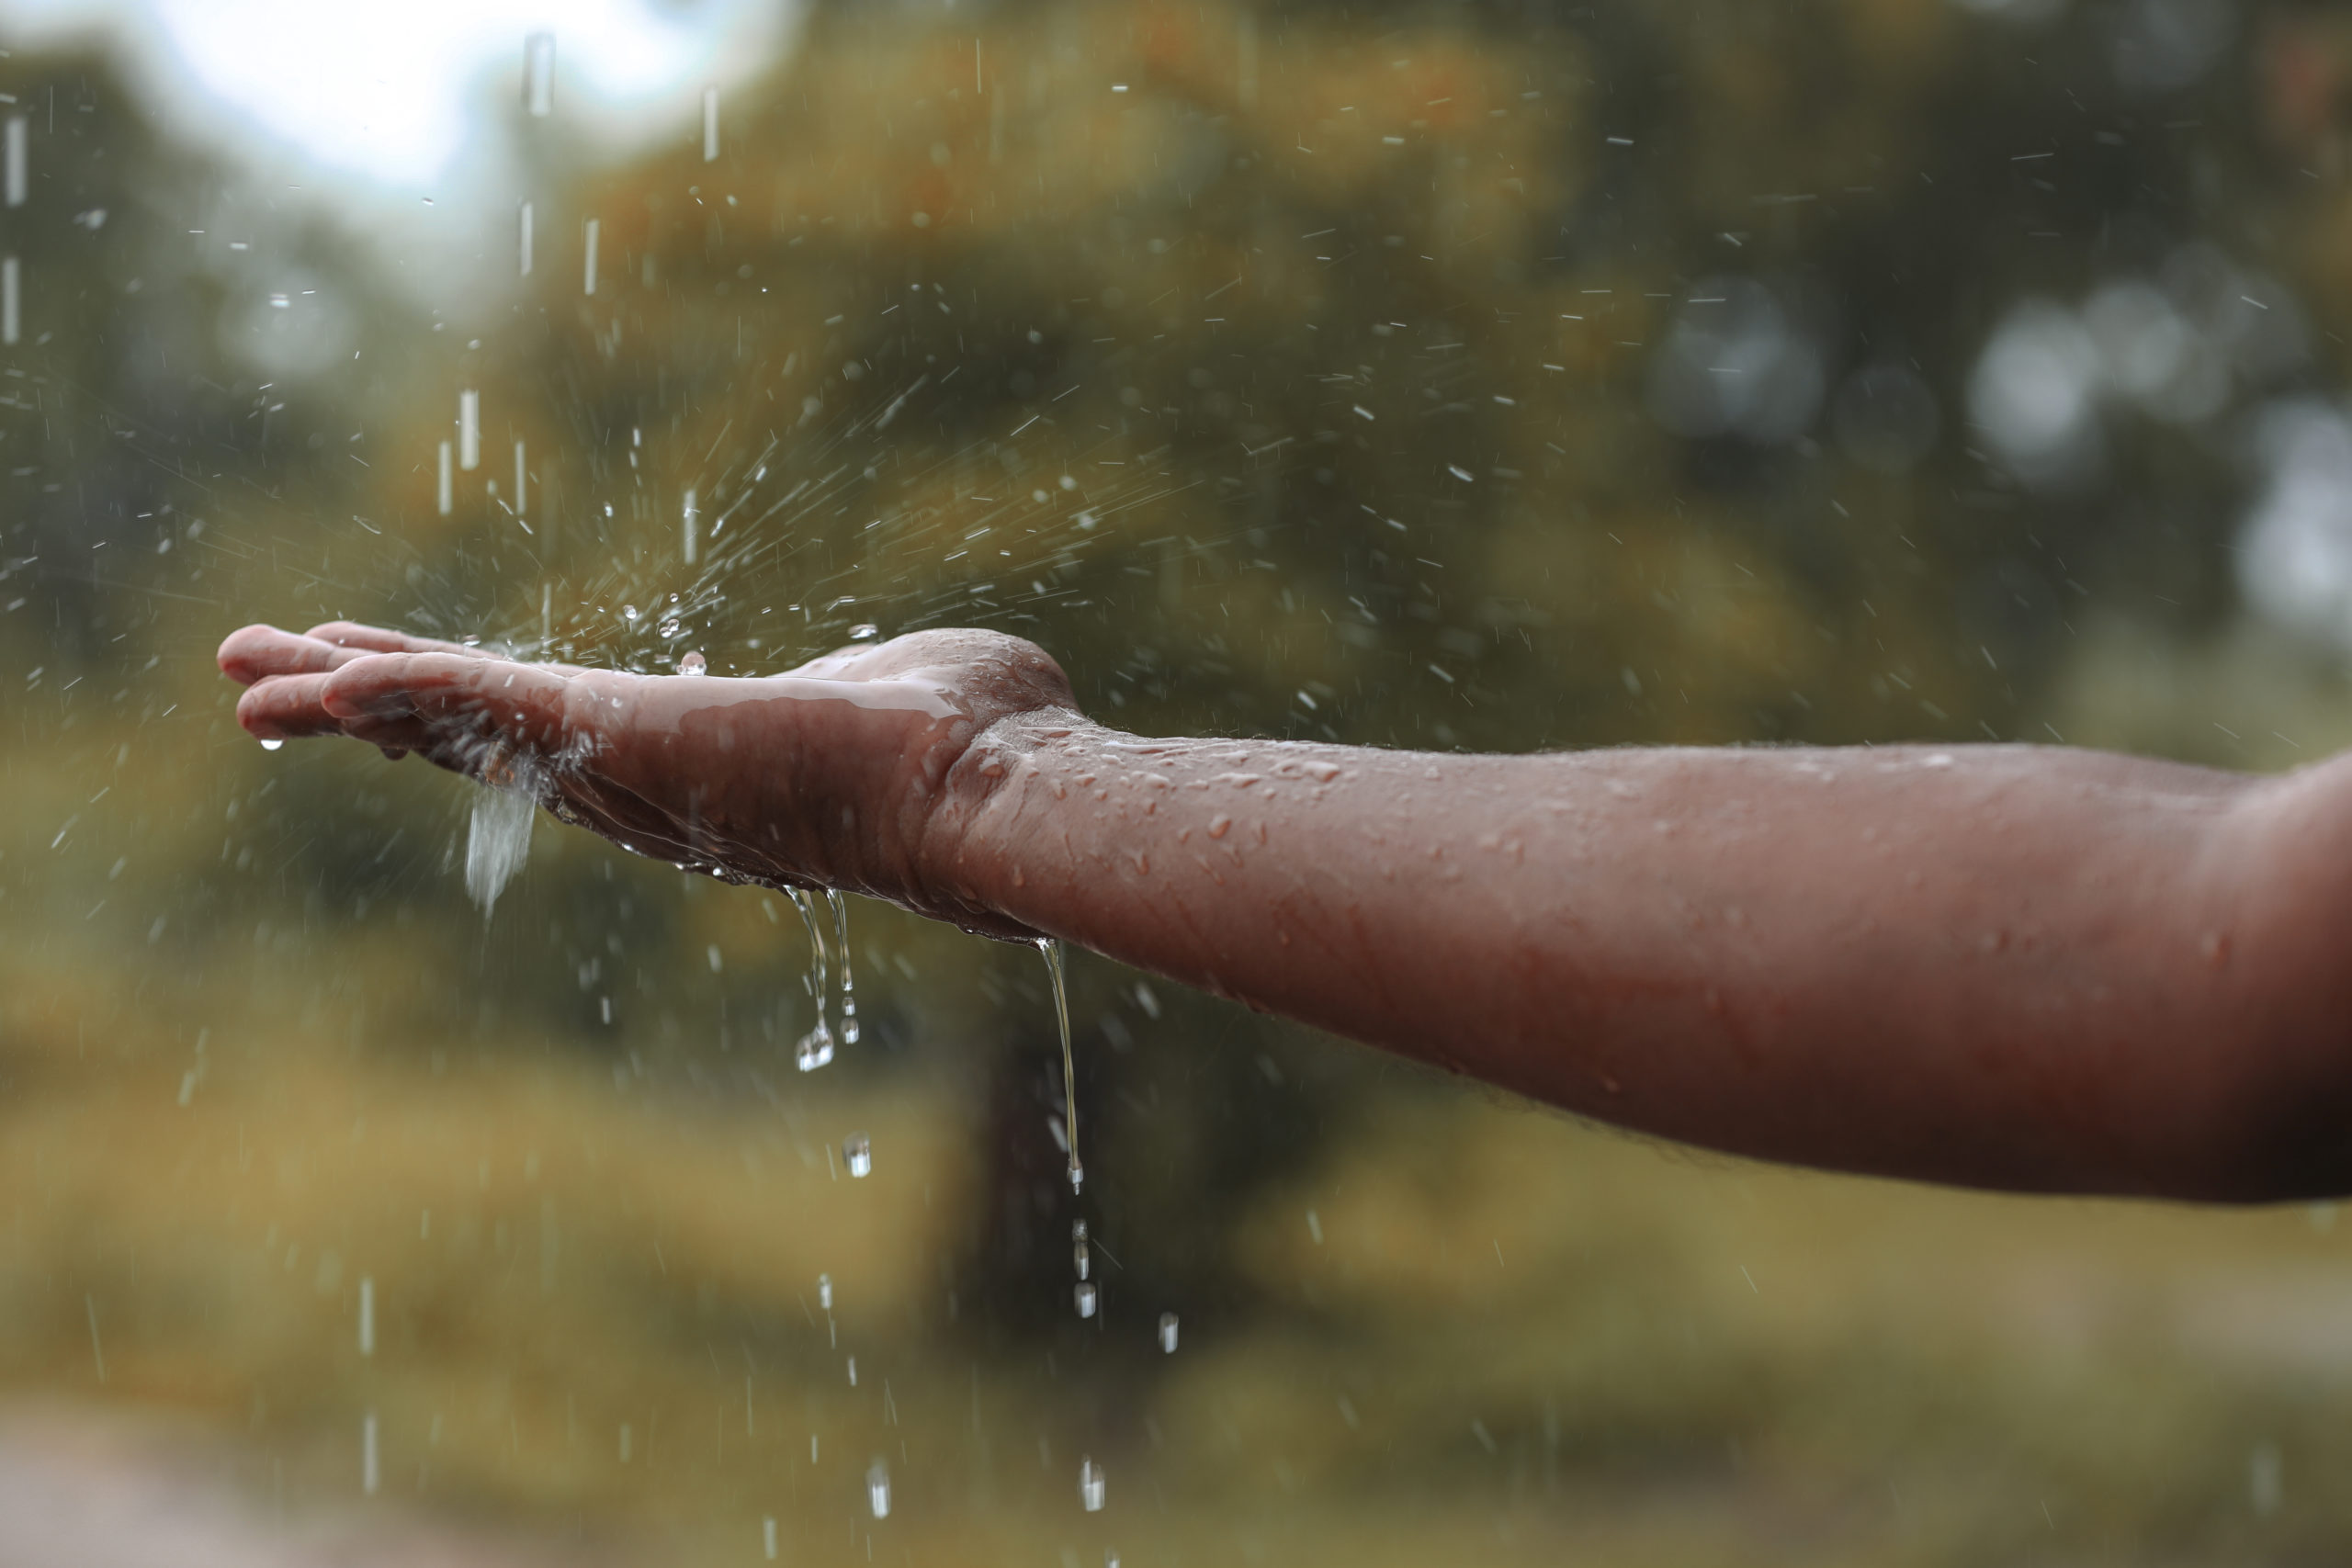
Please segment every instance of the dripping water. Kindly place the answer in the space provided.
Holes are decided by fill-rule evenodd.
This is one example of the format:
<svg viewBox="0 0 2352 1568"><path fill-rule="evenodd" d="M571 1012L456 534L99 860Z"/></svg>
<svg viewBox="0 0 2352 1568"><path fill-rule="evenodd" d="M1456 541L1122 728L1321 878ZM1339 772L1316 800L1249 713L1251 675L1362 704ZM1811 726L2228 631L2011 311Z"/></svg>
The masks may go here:
<svg viewBox="0 0 2352 1568"><path fill-rule="evenodd" d="M811 971L808 986L816 1004L816 1022L797 1044L796 1062L802 1072L812 1072L832 1061L836 1042L827 1021L829 993L828 957L824 940L815 916L812 898L804 889L786 889L802 919L811 944Z"/></svg>
<svg viewBox="0 0 2352 1568"><path fill-rule="evenodd" d="M1064 1077L1065 1102L1064 1122L1068 1144L1068 1176L1074 1193L1080 1190L1085 1177L1080 1157L1075 1099L1074 1065L1066 992L1064 953L1059 942L1050 938L1039 938L1035 944L1046 963L1051 983L1059 1030Z"/></svg>
<svg viewBox="0 0 2352 1568"><path fill-rule="evenodd" d="M837 949L840 956L841 998L839 1010L840 1028L838 1032L841 1043L846 1047L857 1044L861 1035L856 1009L853 964L850 948L846 900L840 892L828 889L824 895L832 913Z"/></svg>

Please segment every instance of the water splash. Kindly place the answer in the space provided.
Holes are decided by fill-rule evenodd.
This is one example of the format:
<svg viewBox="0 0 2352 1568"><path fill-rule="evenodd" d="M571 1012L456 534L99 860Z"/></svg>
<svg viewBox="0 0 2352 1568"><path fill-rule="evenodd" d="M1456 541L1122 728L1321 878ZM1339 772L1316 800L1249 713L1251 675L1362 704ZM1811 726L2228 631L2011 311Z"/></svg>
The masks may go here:
<svg viewBox="0 0 2352 1568"><path fill-rule="evenodd" d="M833 1058L836 1040L826 1020L830 990L826 945L815 915L812 899L807 891L796 888L786 890L807 930L811 946L811 967L808 987L816 1004L815 1025L797 1043L796 1063L802 1072L812 1072L829 1064Z"/></svg>
<svg viewBox="0 0 2352 1568"><path fill-rule="evenodd" d="M537 781L535 772L516 762L490 770L473 801L465 863L465 882L469 896L489 918L496 900L527 860L533 822L537 811Z"/></svg>
<svg viewBox="0 0 2352 1568"><path fill-rule="evenodd" d="M1074 1194L1082 1188L1084 1172L1080 1152L1078 1122L1075 1103L1074 1061L1067 1003L1064 953L1059 942L1050 938L1038 938L1035 944L1046 964L1052 987L1060 1037L1064 1078L1065 1100L1064 1126L1068 1142L1068 1176Z"/></svg>

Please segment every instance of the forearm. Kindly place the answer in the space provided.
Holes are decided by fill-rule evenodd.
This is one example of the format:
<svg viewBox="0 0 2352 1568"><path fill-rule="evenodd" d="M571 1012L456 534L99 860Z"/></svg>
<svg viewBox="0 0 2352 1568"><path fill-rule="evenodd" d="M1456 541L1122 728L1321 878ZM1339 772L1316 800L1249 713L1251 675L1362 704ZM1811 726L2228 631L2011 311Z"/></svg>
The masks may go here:
<svg viewBox="0 0 2352 1568"><path fill-rule="evenodd" d="M2312 995L2312 964L2248 950L2249 925L2276 919L2247 869L2271 841L2240 777L2101 754L2016 748L1866 750L1631 750L1520 758L1466 757L1248 742L1136 740L1080 722L1023 719L989 731L951 778L943 874L972 905L1172 977L1612 1122L1714 1147L1803 1163L1998 1187L2259 1197L2280 1077L2257 1066L2326 1052L2343 1014Z"/></svg>

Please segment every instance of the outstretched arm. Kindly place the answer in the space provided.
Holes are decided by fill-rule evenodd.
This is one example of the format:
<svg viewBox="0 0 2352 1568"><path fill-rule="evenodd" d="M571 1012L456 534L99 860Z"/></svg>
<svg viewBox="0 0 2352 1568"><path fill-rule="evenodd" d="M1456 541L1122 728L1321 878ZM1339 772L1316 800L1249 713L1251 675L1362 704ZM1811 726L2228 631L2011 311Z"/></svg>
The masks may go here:
<svg viewBox="0 0 2352 1568"><path fill-rule="evenodd" d="M2352 1189L2352 773L2340 761L2271 781L2094 752L2019 747L1619 751L1509 758L1120 735L1082 718L1052 661L1025 642L978 633L922 633L763 681L640 677L526 666L356 626L326 626L303 638L252 627L223 645L223 667L250 685L240 716L258 734L345 733L478 773L518 756L552 809L637 848L752 881L841 885L1001 936L1051 933L1164 975L1603 1120L1711 1147L1811 1165L1988 1187L2256 1201Z"/></svg>
<svg viewBox="0 0 2352 1568"><path fill-rule="evenodd" d="M1802 1164L1998 1188L2256 1200L2345 1190L2352 1168L2352 775L2341 762L2274 782L2102 753L2028 747L1620 750L1509 758L1199 740L1146 741L1050 716L1023 716L985 733L959 764L934 832L935 862L961 897L1148 969L1598 1118L1706 1146Z"/></svg>

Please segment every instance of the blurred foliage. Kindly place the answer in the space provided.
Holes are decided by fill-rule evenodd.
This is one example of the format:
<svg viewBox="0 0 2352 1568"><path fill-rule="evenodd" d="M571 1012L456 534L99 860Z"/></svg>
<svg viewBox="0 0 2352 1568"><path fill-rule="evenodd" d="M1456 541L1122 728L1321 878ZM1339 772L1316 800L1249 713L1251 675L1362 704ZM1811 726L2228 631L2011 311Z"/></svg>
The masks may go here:
<svg viewBox="0 0 2352 1568"><path fill-rule="evenodd" d="M779 1514L797 1561L858 1557L868 1456L891 1461L907 1547L967 1557L1121 1546L1132 1562L1200 1558L1964 1562L2034 1555L2324 1557L2352 1538L2352 1513L2305 1478L2339 1466L2341 1243L2297 1215L2227 1218L1999 1201L1664 1160L1088 960L1072 972L1104 1319L1072 1318L1049 1007L1035 959L861 906L853 940L867 1040L814 1079L786 1066L811 1011L793 913L542 828L529 869L486 924L461 893L464 792L413 764L245 743L209 649L235 623L356 615L651 670L695 648L723 671L783 669L869 625L989 624L1038 638L1109 723L1444 748L2057 737L2269 767L2352 739L2339 669L2242 611L2230 568L2258 403L2335 389L2352 299L2352 30L2323 6L2221 6L2233 29L2194 75L2161 85L2125 46L2168 0L2076 6L2040 23L1924 0L1244 6L1036 4L821 9L791 62L725 104L718 160L692 144L596 167L553 129L531 142L536 267L514 279L501 213L476 276L418 280L330 215L160 135L96 60L10 57L0 78L33 127L34 196L6 231L24 270L25 343L0 355L0 637L13 670L0 915L12 931L0 1049L16 1228L0 1248L0 1368L15 1386L186 1404L339 1497L374 1410L401 1495L523 1511L727 1561ZM2235 361L2222 403L2190 423L2103 405L2096 466L2061 485L2017 472L1971 412L1979 356L2023 300L2078 302L2115 277L2275 281L2284 348ZM1784 324L1815 369L1709 427L1673 418L1675 361L1726 300ZM483 460L437 496L459 389L481 392ZM1069 1495L1080 1451L1110 1464L1115 1507L1090 1521ZM1872 425L1879 388L1928 394L1924 440ZM862 1127L878 1152L867 1183L830 1175L841 1137ZM361 1277L379 1292L379 1349L360 1359L351 1327ZM1180 1311L1184 1349L1160 1359L1148 1325Z"/></svg>

